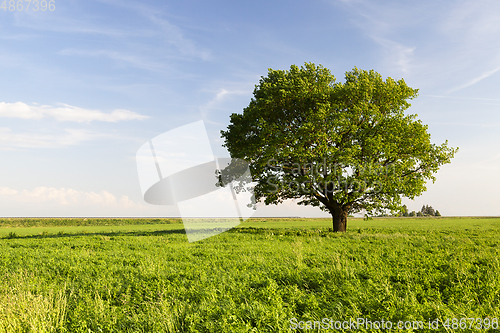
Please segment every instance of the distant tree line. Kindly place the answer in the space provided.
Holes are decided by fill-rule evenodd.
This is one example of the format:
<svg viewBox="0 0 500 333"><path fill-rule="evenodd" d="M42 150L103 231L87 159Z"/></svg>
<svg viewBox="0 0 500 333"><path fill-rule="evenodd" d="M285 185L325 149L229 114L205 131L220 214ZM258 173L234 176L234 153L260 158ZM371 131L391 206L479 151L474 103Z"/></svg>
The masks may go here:
<svg viewBox="0 0 500 333"><path fill-rule="evenodd" d="M401 212L392 215L387 213L378 215L375 217L415 217L434 216L438 217L442 215L440 213L437 209L436 211L432 206L427 205L423 205L420 211L414 212L416 211L413 211L409 212L407 206L403 204L403 208ZM364 218L368 219L366 214Z"/></svg>
<svg viewBox="0 0 500 333"><path fill-rule="evenodd" d="M408 212L407 206L403 204L403 210L400 216L409 217L413 217L418 216L416 217L431 216L441 216L440 211L436 210L431 206L427 205L423 205L420 211L416 212L414 211Z"/></svg>

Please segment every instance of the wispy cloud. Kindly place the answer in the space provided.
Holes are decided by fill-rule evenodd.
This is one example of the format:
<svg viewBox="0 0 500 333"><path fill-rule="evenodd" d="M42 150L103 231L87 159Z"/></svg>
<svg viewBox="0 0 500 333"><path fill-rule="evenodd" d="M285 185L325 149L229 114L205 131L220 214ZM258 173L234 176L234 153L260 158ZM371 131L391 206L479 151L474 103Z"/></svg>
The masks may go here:
<svg viewBox="0 0 500 333"><path fill-rule="evenodd" d="M500 31L500 22L498 19L498 10L500 10L500 3L495 0L479 0L471 2L467 1L457 2L446 15L441 26L443 31L455 36L461 40L467 40L472 43L481 43L486 41L490 41L492 36L497 36ZM461 35L455 35L458 31Z"/></svg>
<svg viewBox="0 0 500 333"><path fill-rule="evenodd" d="M53 148L74 145L87 141L104 137L106 135L93 133L86 130L76 129L66 129L59 133L52 134L40 133L29 133L31 132L17 133L8 128L3 127L0 130L0 149L7 150L15 148Z"/></svg>
<svg viewBox="0 0 500 333"><path fill-rule="evenodd" d="M70 49L64 49L59 52L60 55L67 56L94 57L94 58L101 57L107 58L119 62L128 64L136 68L143 69L151 71L164 71L168 69L165 63L159 62L144 56L133 55L128 53L106 50L92 50Z"/></svg>
<svg viewBox="0 0 500 333"><path fill-rule="evenodd" d="M209 115L210 111L224 109L219 106L222 104L232 95L243 95L248 94L248 91L238 90L228 90L221 87L213 99L212 99L200 108L200 113L201 119L211 124L222 125L209 119Z"/></svg>
<svg viewBox="0 0 500 333"><path fill-rule="evenodd" d="M497 72L500 71L500 67L499 67L492 70L485 72L477 77L474 78L464 84L448 90L448 93L454 92L471 86L491 76Z"/></svg>
<svg viewBox="0 0 500 333"><path fill-rule="evenodd" d="M472 127L490 128L495 127L500 127L500 123L468 123L450 122L432 122L429 124L436 125L454 126L459 127L457 126Z"/></svg>
<svg viewBox="0 0 500 333"><path fill-rule="evenodd" d="M6 187L0 187L0 195L3 200L25 203L49 203L65 206L101 206L127 208L144 208L144 205L136 204L127 196L123 195L119 198L107 191L103 190L98 193L92 192L81 191L68 188L38 187L28 190L24 190L20 191Z"/></svg>
<svg viewBox="0 0 500 333"><path fill-rule="evenodd" d="M99 22L96 17L83 11L79 11L78 15L69 16L71 11L61 14L56 10L50 15L39 15L35 12L25 11L15 16L15 22L16 30L22 29L24 30L29 29L33 32L49 32L67 34L80 34L79 38L86 35L100 36L114 38L121 38L125 37L130 38L136 36L143 36L150 33L139 28L131 29L126 26L118 27L114 26L112 27L105 21ZM37 37L37 35L30 35L31 38Z"/></svg>
<svg viewBox="0 0 500 333"><path fill-rule="evenodd" d="M59 106L41 105L31 105L21 102L10 103L0 102L0 117L28 119L32 119L53 118L59 121L67 121L83 123L88 123L93 121L112 122L135 120L141 120L149 118L148 116L138 114L129 110L117 109L109 113L105 113L99 110L86 109L66 104L60 104Z"/></svg>
<svg viewBox="0 0 500 333"><path fill-rule="evenodd" d="M436 32L442 37L444 46L447 50L448 58L442 62L442 67L450 67L450 76L453 86L447 93L454 92L474 85L500 71L500 45L497 41L500 33L500 22L497 14L500 10L500 3L493 0L459 1L443 13L439 28Z"/></svg>
<svg viewBox="0 0 500 333"><path fill-rule="evenodd" d="M450 93L470 87L495 74L500 70L500 45L497 41L500 33L500 22L497 15L500 9L500 2L493 0L442 2L423 0L417 3L390 1L377 1L358 0L352 1L335 0L331 2L347 11L353 25L358 27L365 36L369 37L381 47L381 52L375 53L370 62L379 62L385 67L383 71L404 75L406 80L416 83L423 90L427 89L446 93ZM366 53L374 52L367 48ZM379 53L383 57L376 57Z"/></svg>
<svg viewBox="0 0 500 333"><path fill-rule="evenodd" d="M174 46L185 56L200 58L203 60L207 60L211 57L211 52L207 50L201 49L190 39L186 38L184 34L180 28L172 24L168 21L159 17L158 15L154 15L150 14L148 16L151 21L162 30L162 33L166 42Z"/></svg>
<svg viewBox="0 0 500 333"><path fill-rule="evenodd" d="M395 5L392 3L387 3L374 1L354 0L337 0L333 2L339 4L352 14L351 22L360 29L363 33L374 41L381 48L383 56L381 60L390 68L397 71L401 74L407 74L411 72L413 65L412 63L416 46L414 42L409 38L401 38L397 31L406 29L411 21L403 19L408 15L408 7L404 8L400 5Z"/></svg>
<svg viewBox="0 0 500 333"><path fill-rule="evenodd" d="M151 6L142 2L132 1L98 0L103 3L115 7L121 7L146 19L152 27L146 27L146 23L143 27L145 32L151 35L161 36L161 40L174 47L182 56L192 58L198 58L204 60L210 59L211 55L211 51L200 47L194 40L186 36L186 30L175 24L165 18L165 13L157 7ZM162 47L161 43L158 47ZM136 28L134 25L134 31Z"/></svg>
<svg viewBox="0 0 500 333"><path fill-rule="evenodd" d="M437 98L454 99L470 100L487 101L500 101L500 98L492 98L472 97L457 96L443 95L438 95L426 94L422 94L419 96L426 97L432 97Z"/></svg>
<svg viewBox="0 0 500 333"><path fill-rule="evenodd" d="M34 39L43 36L59 37L64 40L71 36L71 41L81 40L77 47L83 49L68 48L59 52L60 55L85 57L106 58L113 60L113 67L124 65L156 72L169 72L174 71L173 61L209 60L211 56L211 51L189 36L189 29L182 26L165 17L165 13L161 8L138 2L116 1L99 1L101 9L111 12L119 12L123 15L123 19L109 19L104 16L89 12L89 7L76 2L68 4L65 14L55 11L49 16L23 12L21 18L15 20L16 29L2 34L3 38L18 38L20 29L29 38ZM135 24L128 24L131 20ZM70 13L79 13L76 16ZM106 45L105 50L101 45ZM67 45L73 45L70 41Z"/></svg>
<svg viewBox="0 0 500 333"><path fill-rule="evenodd" d="M417 47L412 47L406 46L402 44L391 40L373 36L372 38L380 45L384 48L385 58L387 62L397 67L402 74L406 74L410 72L412 63L414 56L414 52Z"/></svg>

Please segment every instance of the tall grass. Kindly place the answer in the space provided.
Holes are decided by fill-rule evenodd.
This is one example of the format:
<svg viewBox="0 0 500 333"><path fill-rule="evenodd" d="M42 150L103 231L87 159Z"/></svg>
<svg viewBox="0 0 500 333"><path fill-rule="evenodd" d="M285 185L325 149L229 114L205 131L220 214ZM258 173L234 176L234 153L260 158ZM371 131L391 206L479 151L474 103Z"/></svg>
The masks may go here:
<svg viewBox="0 0 500 333"><path fill-rule="evenodd" d="M32 273L31 276L21 272L16 273L7 273L3 278L2 288L0 294L0 332L59 332L64 331L64 325L67 307L66 291L64 284L55 290L44 286L38 286L32 282L36 279Z"/></svg>
<svg viewBox="0 0 500 333"><path fill-rule="evenodd" d="M188 243L186 235L173 228L161 231L95 234L49 234L43 237L20 236L0 239L0 331L11 332L289 332L292 318L302 321L321 321L323 317L338 320L361 318L392 320L422 320L470 317L479 318L500 318L500 262L499 223L490 222L483 228L465 228L461 225L431 228L399 226L353 228L345 234L333 234L326 228L237 228L199 242Z"/></svg>

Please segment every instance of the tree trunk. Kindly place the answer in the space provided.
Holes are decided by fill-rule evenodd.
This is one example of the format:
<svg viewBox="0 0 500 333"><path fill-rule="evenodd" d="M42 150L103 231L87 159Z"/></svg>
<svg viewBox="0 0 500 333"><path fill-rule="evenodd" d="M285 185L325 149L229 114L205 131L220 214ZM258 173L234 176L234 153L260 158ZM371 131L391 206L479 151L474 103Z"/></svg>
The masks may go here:
<svg viewBox="0 0 500 333"><path fill-rule="evenodd" d="M333 223L333 231L336 232L346 232L347 227L347 223L348 209L340 207L337 208L332 210L331 211Z"/></svg>

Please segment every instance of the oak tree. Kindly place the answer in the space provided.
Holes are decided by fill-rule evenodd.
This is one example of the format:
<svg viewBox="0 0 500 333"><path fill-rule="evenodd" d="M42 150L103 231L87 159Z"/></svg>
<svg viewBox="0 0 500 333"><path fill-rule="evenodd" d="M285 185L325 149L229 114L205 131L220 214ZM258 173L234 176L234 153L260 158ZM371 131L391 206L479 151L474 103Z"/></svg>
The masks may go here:
<svg viewBox="0 0 500 333"><path fill-rule="evenodd" d="M278 204L287 199L298 199L298 204L318 206L332 215L334 231L346 231L348 214L364 211L370 215L387 211L396 212L402 210L401 197L413 199L426 191L426 181L435 179L434 175L442 164L450 163L457 149L449 147L447 141L439 145L432 143L428 128L414 115L404 113L411 106L408 101L416 97L418 90L408 87L403 79L395 80L390 77L384 80L378 72L355 69L345 73L345 83L338 82L328 69L310 62L301 67L292 65L289 70L269 70L267 76L261 78L253 93L253 97L242 113L232 113L227 130L221 132L232 158L242 159L248 162L253 180L256 184L254 191L256 202L262 200L267 204Z"/></svg>

